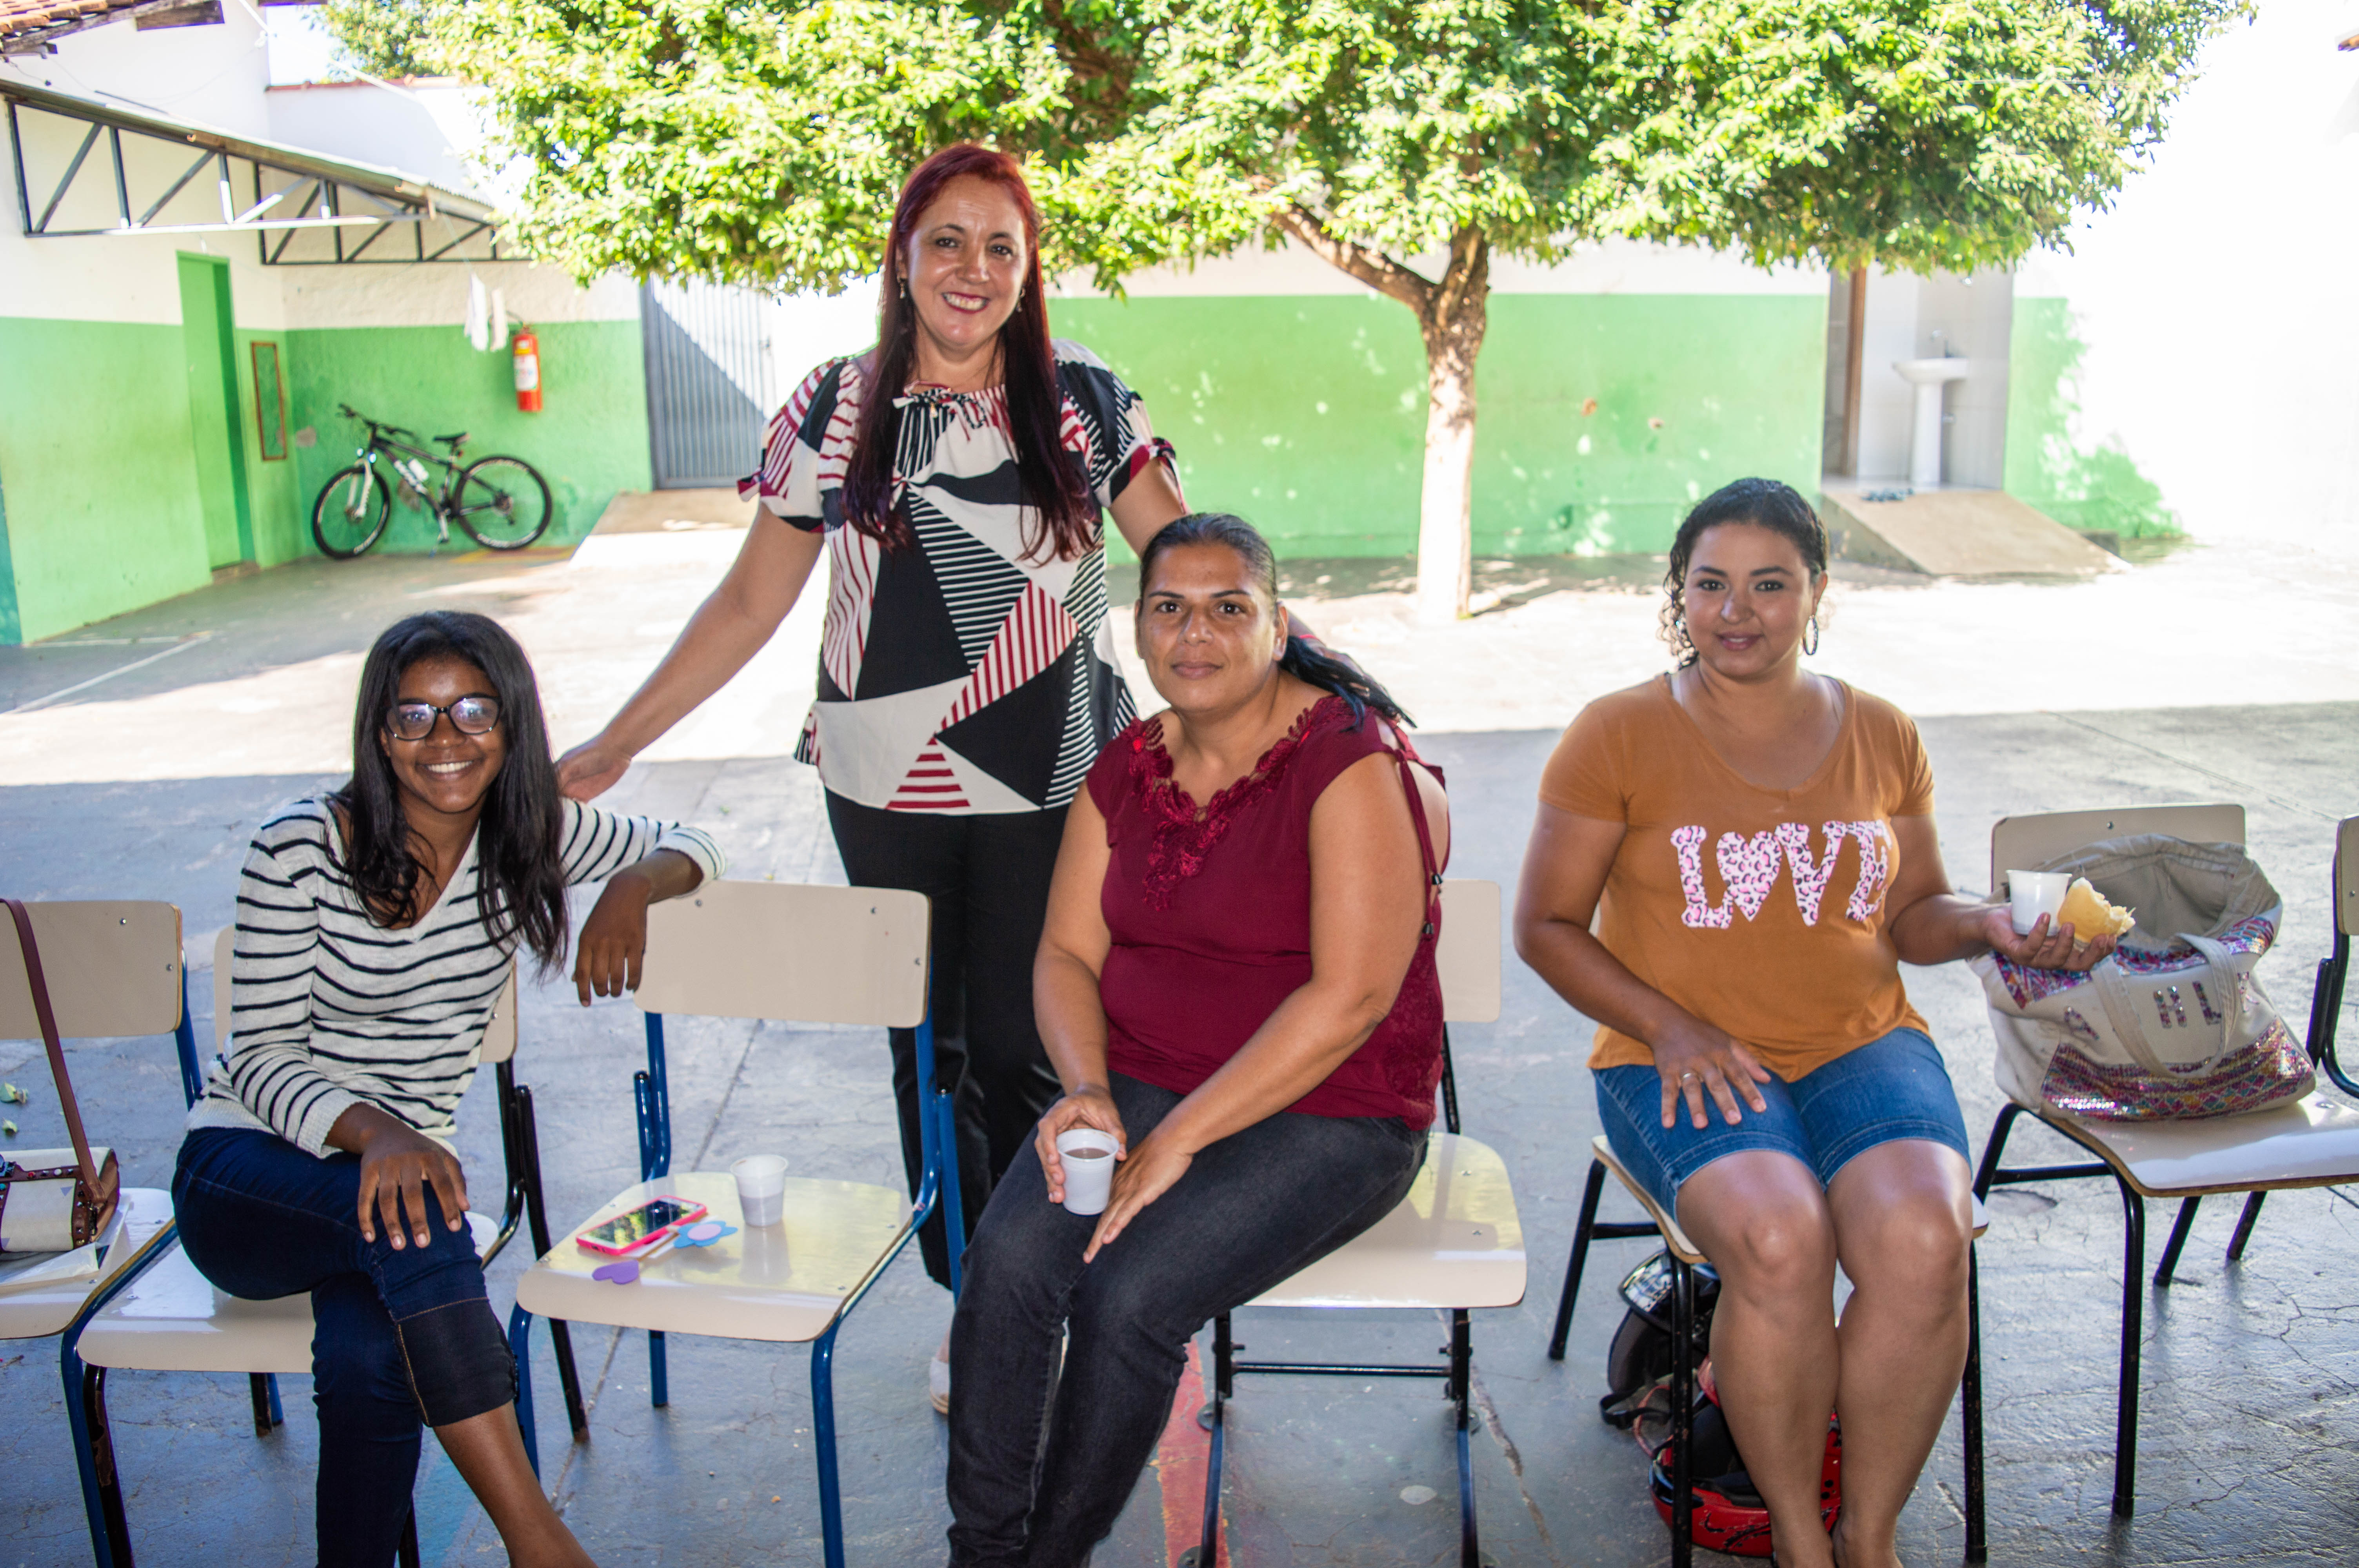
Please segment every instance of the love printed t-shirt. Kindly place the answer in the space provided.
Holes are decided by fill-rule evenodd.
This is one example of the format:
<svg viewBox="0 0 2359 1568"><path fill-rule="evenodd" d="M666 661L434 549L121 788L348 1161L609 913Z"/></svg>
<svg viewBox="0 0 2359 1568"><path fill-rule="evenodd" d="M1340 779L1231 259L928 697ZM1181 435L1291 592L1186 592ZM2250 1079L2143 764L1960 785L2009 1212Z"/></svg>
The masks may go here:
<svg viewBox="0 0 2359 1568"><path fill-rule="evenodd" d="M1892 818L1930 815L1933 792L1930 765L1913 722L1892 705L1843 686L1844 713L1835 743L1811 777L1791 792L1750 784L1723 762L1674 697L1668 676L1593 701L1566 730L1542 774L1540 800L1571 814L1627 827L1602 893L1597 931L1601 942L1642 982L1751 1048L1765 1066L1788 1082L1898 1027L1926 1028L1905 995L1884 901L1900 869ZM1653 1064L1647 1044L1600 1024L1589 1063L1592 1067Z"/></svg>

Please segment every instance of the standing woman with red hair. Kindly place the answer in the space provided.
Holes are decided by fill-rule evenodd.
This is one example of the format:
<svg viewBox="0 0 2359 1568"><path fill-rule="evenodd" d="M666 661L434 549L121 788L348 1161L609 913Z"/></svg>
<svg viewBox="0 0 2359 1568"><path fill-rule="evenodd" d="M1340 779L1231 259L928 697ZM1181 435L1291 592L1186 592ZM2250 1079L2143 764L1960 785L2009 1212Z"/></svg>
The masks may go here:
<svg viewBox="0 0 2359 1568"><path fill-rule="evenodd" d="M838 848L853 883L913 889L932 900L933 1013L939 1081L955 1092L961 1202L970 1232L1002 1173L1060 1091L1032 1017L1031 974L1067 808L1100 749L1135 718L1107 631L1103 512L1136 551L1185 510L1168 444L1155 438L1138 398L1084 347L1051 340L1038 253L1038 214L1016 160L964 144L938 152L909 176L895 213L881 284L878 344L813 370L769 426L759 472L740 487L762 503L737 560L650 677L594 739L565 754L560 775L569 795L587 800L614 784L636 755L734 676L777 631L824 551L832 566L817 697L794 754L819 768ZM892 1053L906 1164L913 1193L921 1169L912 1031L893 1031ZM946 1244L939 1214L919 1235L929 1273L947 1284ZM930 1382L937 1408L947 1409L948 1367L938 1354Z"/></svg>

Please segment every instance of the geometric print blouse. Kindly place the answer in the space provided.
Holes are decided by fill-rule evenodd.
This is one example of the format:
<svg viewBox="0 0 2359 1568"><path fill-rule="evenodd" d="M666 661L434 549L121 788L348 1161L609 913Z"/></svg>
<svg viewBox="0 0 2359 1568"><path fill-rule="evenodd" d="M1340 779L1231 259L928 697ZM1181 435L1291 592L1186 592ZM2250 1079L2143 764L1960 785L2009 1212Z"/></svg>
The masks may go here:
<svg viewBox="0 0 2359 1568"><path fill-rule="evenodd" d="M1045 531L1021 494L1002 389L961 394L920 384L901 396L895 491L919 547L894 551L844 523L842 491L865 386L858 356L823 363L805 379L768 426L760 470L739 487L786 524L825 535L831 571L816 694L794 755L818 767L825 788L870 807L973 815L1038 811L1068 805L1101 748L1136 717L1108 628L1103 518L1095 545L1076 560L1027 548ZM1172 448L1154 437L1142 402L1085 347L1060 340L1052 343L1061 399L1060 438L1103 509L1152 461L1171 461Z"/></svg>

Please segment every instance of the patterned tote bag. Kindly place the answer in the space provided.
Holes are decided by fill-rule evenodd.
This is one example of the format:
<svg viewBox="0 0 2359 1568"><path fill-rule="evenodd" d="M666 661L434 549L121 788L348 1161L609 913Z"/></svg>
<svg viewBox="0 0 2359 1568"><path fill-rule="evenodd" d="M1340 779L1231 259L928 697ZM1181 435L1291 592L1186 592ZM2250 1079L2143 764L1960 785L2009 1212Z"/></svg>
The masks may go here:
<svg viewBox="0 0 2359 1568"><path fill-rule="evenodd" d="M2086 972L2027 968L1989 952L1971 961L1983 981L1997 1044L1998 1086L2019 1105L2104 1120L2190 1119L2243 1113L2301 1097L2314 1087L2314 1068L2253 972L2282 925L2283 901L2242 848L2142 834L2100 842L2033 869L2085 877L2114 905L2133 910L2136 925L2114 954Z"/></svg>

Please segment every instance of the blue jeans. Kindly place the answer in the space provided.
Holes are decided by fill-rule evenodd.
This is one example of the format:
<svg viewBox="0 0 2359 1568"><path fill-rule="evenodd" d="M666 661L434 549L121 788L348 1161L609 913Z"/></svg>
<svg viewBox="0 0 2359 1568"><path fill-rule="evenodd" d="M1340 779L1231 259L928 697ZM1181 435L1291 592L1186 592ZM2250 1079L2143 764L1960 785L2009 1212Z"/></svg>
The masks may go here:
<svg viewBox="0 0 2359 1568"><path fill-rule="evenodd" d="M312 1297L314 1399L321 1435L316 1501L319 1561L323 1568L385 1568L393 1562L411 1506L423 1425L443 1426L512 1403L516 1390L514 1360L486 1297L484 1276L466 1230L449 1231L430 1188L427 1193L429 1246L393 1249L383 1223L375 1242L363 1241L356 1215L360 1159L347 1152L319 1159L268 1131L212 1129L190 1131L181 1147L172 1191L181 1245L202 1275L231 1295L262 1301L309 1292Z"/></svg>
<svg viewBox="0 0 2359 1568"><path fill-rule="evenodd" d="M1675 1215L1678 1188L1704 1166L1729 1154L1759 1149L1786 1152L1813 1170L1823 1188L1852 1158L1882 1142L1924 1139L1951 1147L1972 1164L1962 1116L1945 1065L1929 1036L1904 1027L1837 1057L1790 1083L1776 1078L1758 1087L1768 1108L1756 1113L1739 1098L1740 1121L1731 1126L1708 1095L1705 1101L1707 1126L1696 1129L1682 1098L1670 1129L1661 1125L1661 1077L1652 1065L1599 1068L1593 1073L1601 1122L1616 1156L1662 1207Z"/></svg>
<svg viewBox="0 0 2359 1568"><path fill-rule="evenodd" d="M947 1486L952 1563L1076 1568L1113 1527L1167 1423L1191 1337L1210 1318L1243 1304L1367 1229L1400 1203L1422 1165L1427 1136L1397 1119L1278 1113L1203 1149L1174 1186L1139 1214L1092 1263L1081 1259L1097 1223L1049 1202L1035 1149L1027 1143L995 1189L968 1254L951 1337L953 1382ZM1133 1150L1183 1097L1116 1073L1110 1087ZM1060 1373L1058 1347L1070 1330Z"/></svg>

